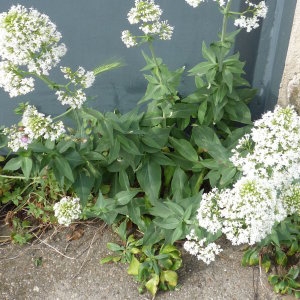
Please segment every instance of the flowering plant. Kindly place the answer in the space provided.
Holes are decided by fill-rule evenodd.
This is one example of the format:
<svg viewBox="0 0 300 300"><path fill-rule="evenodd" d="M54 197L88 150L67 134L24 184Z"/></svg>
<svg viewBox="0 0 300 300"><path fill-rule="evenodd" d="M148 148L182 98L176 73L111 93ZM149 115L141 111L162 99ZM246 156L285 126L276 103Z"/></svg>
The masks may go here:
<svg viewBox="0 0 300 300"><path fill-rule="evenodd" d="M245 244L253 245L262 241L270 235L275 225L284 220L290 215L299 214L300 210L299 185L299 166L300 118L291 106L285 108L276 107L274 111L264 114L261 119L256 121L250 133L241 138L232 153L231 162L241 170L241 176L231 188L220 190L215 188L207 194L203 194L198 211L197 220L200 227L213 234L221 231L234 245ZM195 246L198 242L192 233L192 242L186 242L185 246L186 250L206 261L206 256L201 256L201 248L195 254Z"/></svg>
<svg viewBox="0 0 300 300"><path fill-rule="evenodd" d="M142 289L147 288L154 297L158 289L175 289L178 279L176 271L181 265L180 253L173 244L186 237L185 249L209 264L223 250L215 242L222 233L235 244L247 243L252 245L266 238L272 231L276 223L286 220L287 215L299 213L299 169L298 148L299 122L292 109L278 109L256 122L249 134L252 123L248 103L255 93L243 77L243 64L238 55L231 52L238 31L227 33L227 23L232 17L236 26L250 31L258 26L258 21L266 15L267 10L264 0L257 4L246 0L247 9L241 12L231 11L232 0L217 0L218 7L223 15L222 29L218 41L201 47L204 60L188 71L195 79L196 90L191 95L181 95L178 90L184 67L171 71L155 53L153 43L155 39L170 41L174 28L162 19L162 9L152 0L137 0L127 16L131 25L137 24L143 35L134 35L129 30L122 31L121 38L127 48L147 43L151 55L143 54L147 65L142 70L151 73L144 75L148 85L144 96L140 102L148 101L147 111L141 113L137 108L123 115L116 111L103 114L87 106L86 89L90 87L99 73L121 66L119 62L99 67L89 72L80 66L75 70L65 66L59 67L67 83L60 85L49 78L50 69L59 65L60 59L66 52L66 46L60 42L62 36L48 17L33 9L27 9L19 5L0 15L0 86L13 97L32 92L36 78L46 83L60 103L69 107L65 113L55 117L39 112L36 107L27 103L18 109L22 116L20 124L1 130L7 140L6 144L16 155L7 161L0 175L7 193L5 202L14 194L12 180L24 180L13 203L37 218L43 217L48 223L54 220L42 214L43 209L53 213L56 221L67 226L78 218L98 217L110 224L121 224L117 227L126 247L110 243L110 249L121 255L104 261L125 261L129 263L128 273L140 279ZM74 128L67 128L62 121L64 117L71 117ZM139 233L127 236L128 221ZM192 7L197 7L203 0L186 0ZM209 186L212 190L203 194L203 188Z"/></svg>

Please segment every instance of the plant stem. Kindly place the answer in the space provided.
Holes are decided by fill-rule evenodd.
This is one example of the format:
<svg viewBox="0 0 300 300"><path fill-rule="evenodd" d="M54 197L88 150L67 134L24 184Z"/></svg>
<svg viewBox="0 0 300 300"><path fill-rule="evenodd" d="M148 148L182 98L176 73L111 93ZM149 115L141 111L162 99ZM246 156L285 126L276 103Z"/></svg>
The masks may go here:
<svg viewBox="0 0 300 300"><path fill-rule="evenodd" d="M61 114L51 119L54 120L61 118L66 115L70 113L73 109L74 108L69 108L68 110Z"/></svg>
<svg viewBox="0 0 300 300"><path fill-rule="evenodd" d="M223 21L222 25L221 42L223 43L225 39L227 28L228 19L229 17L231 4L232 0L229 0L226 5L226 6L223 11Z"/></svg>
<svg viewBox="0 0 300 300"><path fill-rule="evenodd" d="M27 180L29 179L23 176L12 176L0 174L0 177L4 178L13 179ZM34 177L32 178L28 178L34 180L38 179L38 177Z"/></svg>
<svg viewBox="0 0 300 300"><path fill-rule="evenodd" d="M163 84L162 76L161 75L161 71L157 61L156 57L152 43L153 42L148 42L149 48L153 59L156 65L158 71L157 73L158 79L159 77L160 84Z"/></svg>

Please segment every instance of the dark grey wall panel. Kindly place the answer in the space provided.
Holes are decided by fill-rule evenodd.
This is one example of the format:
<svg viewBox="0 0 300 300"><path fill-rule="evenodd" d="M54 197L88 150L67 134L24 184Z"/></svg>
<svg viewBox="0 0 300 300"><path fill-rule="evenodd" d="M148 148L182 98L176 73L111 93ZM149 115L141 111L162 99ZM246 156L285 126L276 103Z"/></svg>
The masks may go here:
<svg viewBox="0 0 300 300"><path fill-rule="evenodd" d="M63 36L63 41L69 50L60 65L76 68L79 64L88 70L113 58L121 58L127 64L123 68L106 73L98 77L93 87L88 90L88 95L97 97L89 103L102 111L108 111L117 108L121 111L127 111L135 106L145 91L146 83L140 70L145 64L139 47L127 49L120 39L121 31L127 29L135 31L136 27L129 24L126 17L129 10L134 4L134 0L90 0L86 1L78 0L22 0L16 1L0 0L0 11L6 11L14 4L21 4L27 7L33 7L49 16ZM160 41L155 44L156 52L172 70L185 65L187 70L203 59L200 50L203 39L208 43L216 39L217 34L220 30L222 18L215 3L211 0L195 9L186 4L184 0L162 0L157 2L164 11L163 18L168 20L171 25L175 26L174 34L171 41ZM290 24L284 19L280 20L274 19L276 1L270 1L272 7L261 33L242 34L237 44L236 50L240 49L242 58L250 61L247 65L248 79L256 85L260 85L262 72L259 68L264 69L263 57L266 49L270 49L273 36L267 38L268 33L276 23L281 29L282 23L286 23L285 27L289 32ZM9 95L0 90L0 124L10 125L17 120L12 111L20 101L29 101L37 106L42 111L49 114L55 115L63 111L66 107L61 106L51 91L42 84L38 84L35 92L16 98L9 99ZM180 87L180 91L183 95L193 91L194 87L193 79L185 76ZM277 58L277 61L284 61L286 47ZM254 110L262 111L265 105L254 105ZM61 78L59 72L55 72L50 75L56 79ZM235 5L239 8L241 1L236 1ZM278 72L281 79L282 70ZM272 89L276 89L275 81ZM290 0L287 2L294 2L297 0ZM256 58L258 52L258 64ZM147 51L146 47L141 48Z"/></svg>

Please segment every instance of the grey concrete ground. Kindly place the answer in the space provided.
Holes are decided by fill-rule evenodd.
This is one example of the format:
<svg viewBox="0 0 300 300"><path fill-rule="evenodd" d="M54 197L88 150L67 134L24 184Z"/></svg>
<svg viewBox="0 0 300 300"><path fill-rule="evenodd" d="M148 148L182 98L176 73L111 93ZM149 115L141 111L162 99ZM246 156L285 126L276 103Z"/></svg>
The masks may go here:
<svg viewBox="0 0 300 300"><path fill-rule="evenodd" d="M117 299L152 299L149 294L139 295L137 289L138 285L126 271L126 265L120 264L110 264L100 265L98 260L110 254L106 247L107 242L117 241L117 237L109 228L97 223L83 225L84 235L79 239L67 242L67 230L53 231L41 236L40 240L36 240L33 244L21 247L9 244L0 246L0 299L11 300L32 300L39 299L56 300ZM283 299L273 293L267 282L265 273L260 274L258 268L245 268L240 265L242 250L225 244L225 249L217 261L208 266L187 254L183 254L183 266L179 272L179 287L173 292L159 292L155 299L162 300L166 299L180 300L184 299L225 300L268 300ZM40 258L43 264L36 266L34 262Z"/></svg>

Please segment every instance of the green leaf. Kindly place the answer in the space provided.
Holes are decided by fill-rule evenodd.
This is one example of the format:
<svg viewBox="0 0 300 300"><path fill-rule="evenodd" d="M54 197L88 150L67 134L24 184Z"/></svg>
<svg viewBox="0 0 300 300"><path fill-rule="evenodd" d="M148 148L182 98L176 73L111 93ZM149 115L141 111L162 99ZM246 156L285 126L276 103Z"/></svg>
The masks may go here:
<svg viewBox="0 0 300 300"><path fill-rule="evenodd" d="M223 79L226 84L228 88L230 93L232 92L233 82L233 76L231 72L228 69L224 69L222 73L222 75Z"/></svg>
<svg viewBox="0 0 300 300"><path fill-rule="evenodd" d="M25 177L27 178L25 179L29 179L31 171L33 166L33 162L31 158L27 157L22 157L21 166L21 168Z"/></svg>
<svg viewBox="0 0 300 300"><path fill-rule="evenodd" d="M142 138L142 142L147 145L154 148L158 149L162 149L167 143L171 128L164 128L154 127L156 128L152 128L151 131L147 132L147 134L143 137Z"/></svg>
<svg viewBox="0 0 300 300"><path fill-rule="evenodd" d="M122 135L117 135L117 139L120 143L122 148L128 153L136 155L141 155L141 153L139 149L135 143L130 139Z"/></svg>
<svg viewBox="0 0 300 300"><path fill-rule="evenodd" d="M141 190L134 190L132 191L122 191L116 194L115 199L116 199L118 204L121 205L125 205L129 203L140 191Z"/></svg>
<svg viewBox="0 0 300 300"><path fill-rule="evenodd" d="M108 256L100 260L100 264L103 264L108 263L114 261L115 257L116 256ZM121 260L121 257L120 258Z"/></svg>
<svg viewBox="0 0 300 300"><path fill-rule="evenodd" d="M87 203L87 201L93 187L95 180L95 178L87 175L86 172L81 171L81 172L78 173L75 181L73 185L75 192L80 199L80 204L81 202L82 207L85 207Z"/></svg>
<svg viewBox="0 0 300 300"><path fill-rule="evenodd" d="M73 148L75 145L74 141L72 140L67 140L69 141L62 140L64 141L60 141L57 145L57 147L56 145L58 151L60 152L58 153L63 153L69 149L69 148Z"/></svg>
<svg viewBox="0 0 300 300"><path fill-rule="evenodd" d="M277 264L281 266L285 266L287 263L287 257L285 253L285 252L278 248L277 247L275 255L276 261Z"/></svg>
<svg viewBox="0 0 300 300"><path fill-rule="evenodd" d="M159 196L161 185L161 168L159 164L151 160L145 160L143 163L142 167L136 172L137 178L140 185L143 190L147 195L149 197L150 201L156 200Z"/></svg>
<svg viewBox="0 0 300 300"><path fill-rule="evenodd" d="M20 157L16 157L9 160L5 165L3 169L3 170L7 170L14 171L19 169L20 167L21 169L22 161L22 157L18 156Z"/></svg>
<svg viewBox="0 0 300 300"><path fill-rule="evenodd" d="M175 288L177 286L178 280L178 275L175 271L169 270L165 270L167 271L162 271L161 276L161 281L164 282L166 281L170 287Z"/></svg>
<svg viewBox="0 0 300 300"><path fill-rule="evenodd" d="M204 58L213 63L216 63L216 58L215 54L212 50L211 48L207 48L205 43L203 40L202 47L202 54Z"/></svg>
<svg viewBox="0 0 300 300"><path fill-rule="evenodd" d="M205 74L211 69L216 67L216 63L213 63L205 61L206 62L202 62L193 67L190 71L189 69L189 75L197 76L201 76Z"/></svg>
<svg viewBox="0 0 300 300"><path fill-rule="evenodd" d="M273 285L277 284L279 279L279 276L277 275L269 275L268 277L268 281Z"/></svg>
<svg viewBox="0 0 300 300"><path fill-rule="evenodd" d="M267 274L269 272L271 265L271 260L269 256L267 255L263 255L263 256L261 264Z"/></svg>
<svg viewBox="0 0 300 300"><path fill-rule="evenodd" d="M72 170L69 163L66 159L61 156L55 156L54 161L55 167L58 172L62 175L64 176L72 182L74 182L74 179Z"/></svg>
<svg viewBox="0 0 300 300"><path fill-rule="evenodd" d="M158 288L159 280L159 276L156 274L152 274L152 278L148 281L146 282L145 286L149 292L150 292L152 296L155 296L157 292Z"/></svg>
<svg viewBox="0 0 300 300"><path fill-rule="evenodd" d="M237 172L237 169L233 166L228 166L230 167L222 168L221 174L222 176L220 181L220 185L222 186L226 186L230 183L232 182L233 178Z"/></svg>
<svg viewBox="0 0 300 300"><path fill-rule="evenodd" d="M184 239L186 235L184 233L182 223L181 224L177 226L175 230L173 231L170 243L172 244L177 241L182 239L183 237Z"/></svg>
<svg viewBox="0 0 300 300"><path fill-rule="evenodd" d="M118 245L119 244L109 242L108 244L107 242L107 248L112 251L114 252L123 251L124 249L125 248Z"/></svg>
<svg viewBox="0 0 300 300"><path fill-rule="evenodd" d="M190 103L175 103L171 108L171 116L169 117L176 118L180 118L180 119L184 118L188 118L188 119L193 116L196 116L197 111L198 107L198 104Z"/></svg>
<svg viewBox="0 0 300 300"><path fill-rule="evenodd" d="M174 217L171 217L167 219L160 219L156 218L153 220L154 224L164 229L173 229L177 228L177 227L181 222L181 221Z"/></svg>
<svg viewBox="0 0 300 300"><path fill-rule="evenodd" d="M190 188L188 184L188 178L185 172L179 167L177 167L173 175L173 178L171 184L171 189L174 196L174 198L180 197L183 198L187 196L189 196Z"/></svg>
<svg viewBox="0 0 300 300"><path fill-rule="evenodd" d="M205 119L207 108L207 101L203 101L199 106L198 111L198 120L200 124L204 124L203 123Z"/></svg>
<svg viewBox="0 0 300 300"><path fill-rule="evenodd" d="M132 256L130 264L128 269L127 272L130 275L137 276L139 272L140 263L136 257L134 256Z"/></svg>
<svg viewBox="0 0 300 300"><path fill-rule="evenodd" d="M171 137L169 138L170 142L176 151L187 160L194 162L198 161L198 155L196 151L193 147L190 142L184 139L176 139Z"/></svg>

